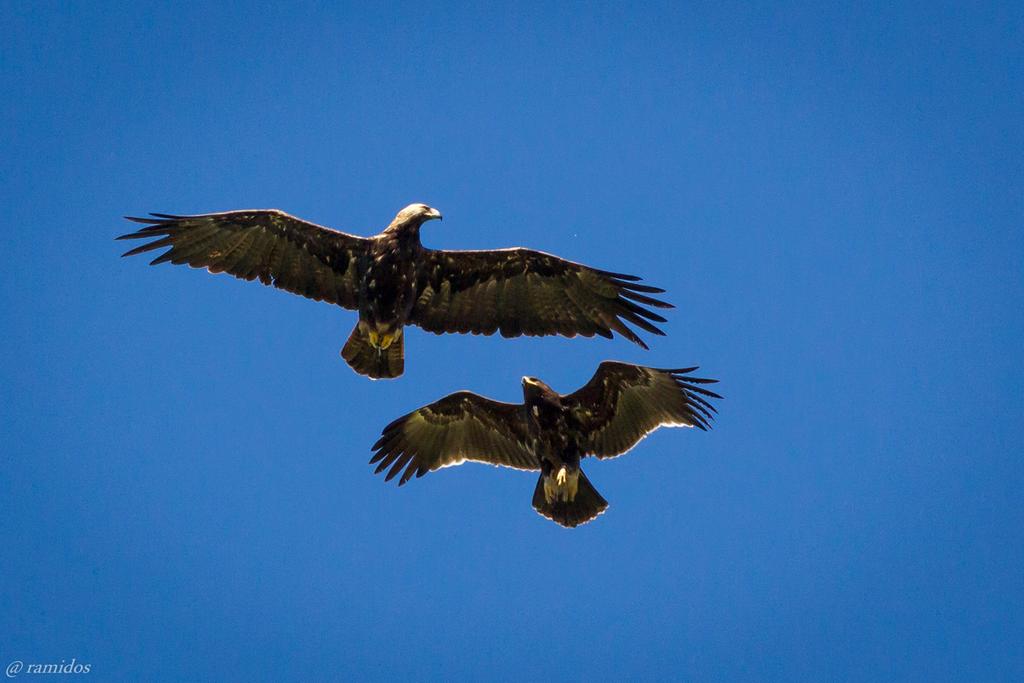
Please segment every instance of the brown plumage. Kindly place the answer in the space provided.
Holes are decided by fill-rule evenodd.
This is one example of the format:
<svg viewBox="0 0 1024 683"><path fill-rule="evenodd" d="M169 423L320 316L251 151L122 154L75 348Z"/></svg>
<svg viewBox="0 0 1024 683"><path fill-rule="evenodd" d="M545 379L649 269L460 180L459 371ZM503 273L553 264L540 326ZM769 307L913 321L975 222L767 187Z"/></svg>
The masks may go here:
<svg viewBox="0 0 1024 683"><path fill-rule="evenodd" d="M658 369L611 361L601 363L591 380L577 391L563 396L536 378L523 377L524 403L518 404L501 403L466 391L454 393L392 421L372 448L377 473L387 470L386 481L399 476L399 486L428 472L470 460L510 468L541 471L533 496L533 506L540 514L568 528L592 520L608 506L580 469L580 459L590 455L602 460L624 454L658 426L683 426L709 430L715 409L707 399L722 397L700 386L717 382L687 374L698 368Z"/></svg>
<svg viewBox="0 0 1024 683"><path fill-rule="evenodd" d="M612 337L615 332L647 349L646 345L628 324L658 336L664 333L654 324L666 321L650 308L671 308L670 304L649 296L664 290L640 284L637 277L592 268L537 251L520 248L485 251L450 251L426 249L420 242L419 229L428 220L441 218L440 212L421 203L403 209L382 233L368 238L347 234L308 222L276 210L248 210L187 216L153 214L148 218L127 218L147 226L117 239L152 239L123 255L129 256L167 247L151 264L170 262L258 281L308 298L359 311L359 320L341 354L356 372L375 378L398 377L404 370L404 325L417 325L433 333L457 332L489 335L499 331L505 337L551 335Z"/></svg>

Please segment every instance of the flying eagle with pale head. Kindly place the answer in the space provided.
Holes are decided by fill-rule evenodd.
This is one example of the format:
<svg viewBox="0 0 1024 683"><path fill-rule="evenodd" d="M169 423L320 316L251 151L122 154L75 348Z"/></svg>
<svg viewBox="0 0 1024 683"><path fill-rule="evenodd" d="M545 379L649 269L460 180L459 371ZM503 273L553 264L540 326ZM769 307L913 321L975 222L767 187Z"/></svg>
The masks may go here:
<svg viewBox="0 0 1024 683"><path fill-rule="evenodd" d="M417 202L402 209L386 229L376 236L365 238L329 229L275 210L246 210L196 215L151 214L148 218L126 217L147 226L116 239L149 239L153 240L125 253L124 257L168 247L151 265L169 262L262 282L302 296L359 311L359 320L340 354L356 372L375 379L400 377L404 370L404 326L413 324L436 334L451 332L490 335L498 331L505 337L555 335L611 338L615 332L644 348L648 347L626 323L656 335L664 334L655 324L666 320L648 307L671 309L672 305L648 295L665 291L639 283L639 277L591 268L545 253L523 248L471 251L431 250L420 244L420 228L425 222L442 217L438 210Z"/></svg>
<svg viewBox="0 0 1024 683"><path fill-rule="evenodd" d="M456 392L395 420L383 429L381 438L374 444L371 464L377 463L376 474L388 470L385 481L400 475L399 486L430 471L471 461L524 470L540 471L532 502L536 512L565 527L575 527L595 518L609 506L580 469L581 460L590 455L602 460L624 454L659 426L709 428L716 410L707 400L722 397L702 386L718 382L689 375L698 368L658 369L605 360L586 385L571 394L561 395L536 377L522 377L523 404L501 403L467 391Z"/></svg>

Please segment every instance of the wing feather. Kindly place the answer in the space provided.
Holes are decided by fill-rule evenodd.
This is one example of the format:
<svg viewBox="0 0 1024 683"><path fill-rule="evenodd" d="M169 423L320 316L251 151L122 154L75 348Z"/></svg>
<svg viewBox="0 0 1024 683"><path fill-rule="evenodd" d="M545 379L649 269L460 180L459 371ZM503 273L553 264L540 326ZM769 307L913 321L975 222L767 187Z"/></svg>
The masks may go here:
<svg viewBox="0 0 1024 683"><path fill-rule="evenodd" d="M169 247L167 251L152 260L151 265L168 262L206 269L212 273L225 272L244 280L255 280L312 299L336 304L346 308L356 308L358 304L358 262L368 251L369 240L313 224L276 210L245 210L221 213L181 216L154 213L148 218L128 217L131 221L146 225L135 232L120 236L116 239L148 239L153 240L126 252L125 257Z"/></svg>
<svg viewBox="0 0 1024 683"><path fill-rule="evenodd" d="M380 438L372 448L374 453L369 463L377 465L375 472L380 473L390 468L385 478L387 482L401 473L399 485L405 484L409 479L441 468L460 464L467 460L526 470L540 470L540 462L531 450L527 426L522 406L495 401L464 391L455 393L395 420L384 429Z"/></svg>
<svg viewBox="0 0 1024 683"><path fill-rule="evenodd" d="M714 383L718 380L693 377L687 374L698 368L658 369L605 360L599 367L589 382L579 390L565 397L586 437L585 452L600 458L616 457L628 451L648 434L661 426L710 428L716 410L706 399L721 399L720 395L696 385Z"/></svg>
<svg viewBox="0 0 1024 683"><path fill-rule="evenodd" d="M489 335L498 332L504 337L553 335L610 337L616 332L643 347L648 347L627 323L655 335L665 334L655 325L666 320L647 307L672 308L671 304L647 295L661 293L661 289L637 283L639 277L598 270L542 252L517 248L491 251L453 251L425 250L423 274L418 285L418 297L409 321L433 333L464 332Z"/></svg>

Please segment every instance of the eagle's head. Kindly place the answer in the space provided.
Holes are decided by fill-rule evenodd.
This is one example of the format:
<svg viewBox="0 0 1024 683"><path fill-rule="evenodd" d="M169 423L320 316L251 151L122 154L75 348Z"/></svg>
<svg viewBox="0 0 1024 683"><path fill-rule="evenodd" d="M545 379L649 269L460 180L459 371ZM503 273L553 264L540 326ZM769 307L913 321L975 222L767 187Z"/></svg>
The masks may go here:
<svg viewBox="0 0 1024 683"><path fill-rule="evenodd" d="M388 228L420 227L425 221L436 219L442 219L441 213L436 209L422 203L413 203L400 210Z"/></svg>
<svg viewBox="0 0 1024 683"><path fill-rule="evenodd" d="M522 381L524 396L528 401L533 400L541 400L551 402L557 402L558 394L548 385L542 381L534 377L523 376Z"/></svg>

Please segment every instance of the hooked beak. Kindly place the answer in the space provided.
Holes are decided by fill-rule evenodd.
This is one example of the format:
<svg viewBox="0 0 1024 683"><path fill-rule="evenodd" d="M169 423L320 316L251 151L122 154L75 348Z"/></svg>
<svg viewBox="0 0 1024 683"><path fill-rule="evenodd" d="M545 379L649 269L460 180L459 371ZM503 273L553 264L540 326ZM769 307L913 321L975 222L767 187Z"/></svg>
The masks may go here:
<svg viewBox="0 0 1024 683"><path fill-rule="evenodd" d="M430 208L429 212L426 214L428 219L434 219L443 220L443 216L438 210L434 208Z"/></svg>

